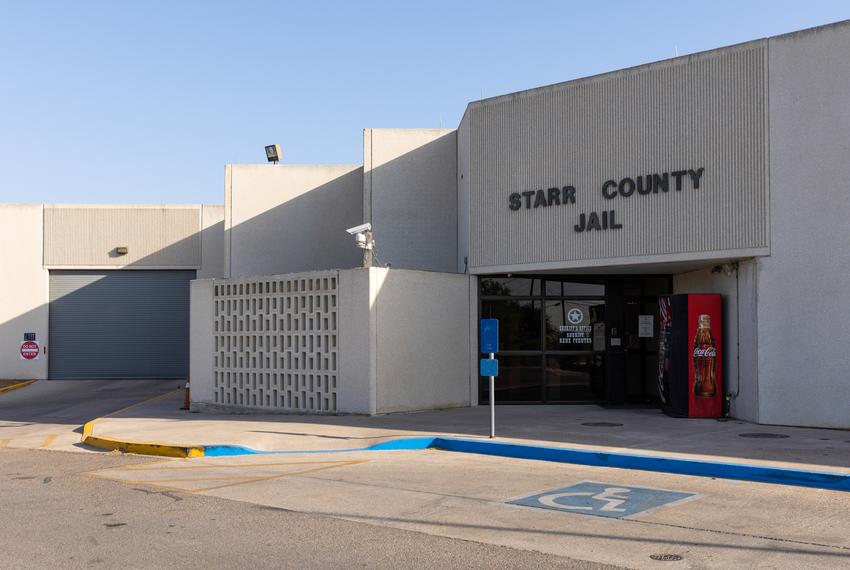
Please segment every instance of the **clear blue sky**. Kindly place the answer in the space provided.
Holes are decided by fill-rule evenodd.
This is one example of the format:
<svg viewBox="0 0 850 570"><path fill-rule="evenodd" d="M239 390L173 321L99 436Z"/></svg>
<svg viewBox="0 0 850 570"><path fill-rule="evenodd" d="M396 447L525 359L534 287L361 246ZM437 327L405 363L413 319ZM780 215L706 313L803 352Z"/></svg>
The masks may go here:
<svg viewBox="0 0 850 570"><path fill-rule="evenodd" d="M231 0L55 1L0 0L0 201L222 203L224 163L264 161L263 145L281 143L287 163L361 163L363 127L456 127L468 101L672 57L675 49L685 54L850 18L850 1L720 1L596 2L472 1L300 2Z"/></svg>

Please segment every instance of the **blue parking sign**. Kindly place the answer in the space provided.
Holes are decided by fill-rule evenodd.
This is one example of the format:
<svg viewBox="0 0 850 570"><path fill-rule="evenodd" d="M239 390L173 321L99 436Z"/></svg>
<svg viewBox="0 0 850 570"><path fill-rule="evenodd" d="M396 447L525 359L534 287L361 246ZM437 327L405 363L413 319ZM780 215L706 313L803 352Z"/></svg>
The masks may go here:
<svg viewBox="0 0 850 570"><path fill-rule="evenodd" d="M480 352L485 353L498 353L498 319L481 319L480 324Z"/></svg>
<svg viewBox="0 0 850 570"><path fill-rule="evenodd" d="M495 377L498 376L498 359L491 359L480 359L480 375L487 377L491 376Z"/></svg>

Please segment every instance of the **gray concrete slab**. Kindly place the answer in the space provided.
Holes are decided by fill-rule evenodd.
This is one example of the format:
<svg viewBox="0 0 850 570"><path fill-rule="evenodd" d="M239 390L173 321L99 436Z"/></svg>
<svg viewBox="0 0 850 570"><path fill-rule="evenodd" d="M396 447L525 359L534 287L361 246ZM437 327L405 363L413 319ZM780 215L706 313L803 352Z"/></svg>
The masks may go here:
<svg viewBox="0 0 850 570"><path fill-rule="evenodd" d="M684 560L673 567L702 568L778 567L833 568L850 565L850 493L605 468L597 468L427 450L413 451L298 454L176 460L101 470L91 475L120 481L130 485L150 485L173 491L225 498L272 507L449 537L634 568L668 567L649 558L655 554L678 554ZM596 481L617 486L639 486L695 494L692 499L617 519L514 505L508 501L584 481Z"/></svg>
<svg viewBox="0 0 850 570"><path fill-rule="evenodd" d="M75 449L80 437L80 428L86 422L174 390L181 385L181 381L137 380L93 380L89 381L38 381L26 387L0 395L0 447L29 448Z"/></svg>
<svg viewBox="0 0 850 570"><path fill-rule="evenodd" d="M3 530L0 534L0 565L3 569L108 568L135 569L166 568L192 569L339 568L536 568L602 570L604 566L536 552L412 532L401 529L279 509L191 493L172 492L147 485L124 485L82 474L89 470L112 467L127 468L151 465L151 460L139 457L0 449L0 510L3 514Z"/></svg>

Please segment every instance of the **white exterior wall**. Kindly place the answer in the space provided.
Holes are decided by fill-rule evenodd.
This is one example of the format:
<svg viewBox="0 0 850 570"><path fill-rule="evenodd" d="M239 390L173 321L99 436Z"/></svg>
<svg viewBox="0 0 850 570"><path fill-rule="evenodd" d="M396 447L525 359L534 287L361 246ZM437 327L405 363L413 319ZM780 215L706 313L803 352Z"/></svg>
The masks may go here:
<svg viewBox="0 0 850 570"><path fill-rule="evenodd" d="M771 256L760 261L758 278L759 380L759 419L760 423L850 428L850 352L847 347L850 329L850 198L850 101L847 96L850 79L850 24L845 22L770 39L770 174Z"/></svg>
<svg viewBox="0 0 850 570"><path fill-rule="evenodd" d="M195 281L192 286L191 363L192 402L196 408L255 409L284 412L349 413L372 414L470 405L470 278L463 275L378 268L358 269L233 279Z"/></svg>
<svg viewBox="0 0 850 570"><path fill-rule="evenodd" d="M0 379L43 379L47 377L48 363L47 356L42 353L37 360L27 361L20 358L20 346L25 332L35 332L40 346L45 347L48 337L48 273L43 267L43 206L39 204L14 205L0 205L0 289Z"/></svg>
<svg viewBox="0 0 850 570"><path fill-rule="evenodd" d="M213 305L214 279L201 279L190 281L190 375L189 380L191 387L190 393L193 401L211 402L214 398L214 384L213 363L215 323Z"/></svg>
<svg viewBox="0 0 850 570"><path fill-rule="evenodd" d="M744 420L758 422L758 371L757 364L758 346L757 341L756 286L757 260L746 260L739 262L737 273L712 272L710 268L673 275L673 293L680 294L718 293L722 296L723 308L723 349L724 361L722 365L723 377L723 393L733 395L730 405L730 416Z"/></svg>
<svg viewBox="0 0 850 570"><path fill-rule="evenodd" d="M469 270L479 274L611 267L612 273L625 266L655 263L701 262L706 259L737 258L768 254L767 42L761 40L469 103L461 128L462 200L469 204ZM607 227L611 211L619 227ZM676 172L680 173L681 186L676 184Z"/></svg>
<svg viewBox="0 0 850 570"><path fill-rule="evenodd" d="M339 410L346 413L375 414L377 410L376 396L377 344L376 324L377 310L374 302L376 293L371 276L377 270L361 268L339 272L340 323L339 346L339 374L340 382L338 388Z"/></svg>
<svg viewBox="0 0 850 570"><path fill-rule="evenodd" d="M456 270L461 273L468 273L468 267L470 243L470 151L470 122L468 118L469 110L466 110L457 131L457 170L456 174L457 196L457 215L458 219L457 236L457 251Z"/></svg>
<svg viewBox="0 0 850 570"><path fill-rule="evenodd" d="M224 207L220 205L202 205L201 210L201 266L196 274L198 279L224 277Z"/></svg>
<svg viewBox="0 0 850 570"><path fill-rule="evenodd" d="M45 205L44 210L44 266L55 269L82 269L86 268L109 269L131 268L146 269L199 269L201 265L201 240L202 212L200 206L146 205ZM122 246L128 248L127 255L118 255L115 249Z"/></svg>
<svg viewBox="0 0 850 570"><path fill-rule="evenodd" d="M389 264L396 268L449 272L456 271L458 218L457 213L457 131L446 129L364 129L364 220L372 223L377 255L381 265Z"/></svg>
<svg viewBox="0 0 850 570"><path fill-rule="evenodd" d="M345 230L363 222L363 180L361 167L352 165L328 165L241 164L225 166L225 276L232 277L281 274L306 271L356 267L361 264L361 253Z"/></svg>
<svg viewBox="0 0 850 570"><path fill-rule="evenodd" d="M376 307L377 359L377 413L383 413L464 406L470 405L469 383L470 373L468 354L470 340L469 319L470 309L468 291L470 279L464 275L416 271L373 269L373 282L377 284L374 302Z"/></svg>

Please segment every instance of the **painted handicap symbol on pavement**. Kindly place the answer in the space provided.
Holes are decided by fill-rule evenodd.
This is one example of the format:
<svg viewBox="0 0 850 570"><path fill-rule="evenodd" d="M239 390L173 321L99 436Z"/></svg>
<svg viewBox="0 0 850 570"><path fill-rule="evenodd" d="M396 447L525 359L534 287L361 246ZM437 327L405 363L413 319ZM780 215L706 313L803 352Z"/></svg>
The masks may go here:
<svg viewBox="0 0 850 570"><path fill-rule="evenodd" d="M510 504L582 514L618 518L623 518L649 510L686 500L696 496L696 494L658 489L601 483L586 481L567 487L554 489L517 499L508 501Z"/></svg>

